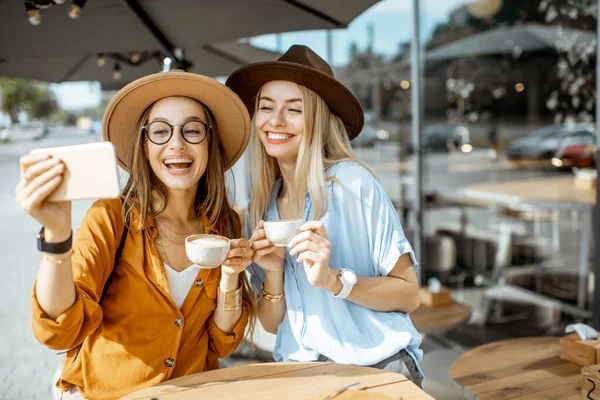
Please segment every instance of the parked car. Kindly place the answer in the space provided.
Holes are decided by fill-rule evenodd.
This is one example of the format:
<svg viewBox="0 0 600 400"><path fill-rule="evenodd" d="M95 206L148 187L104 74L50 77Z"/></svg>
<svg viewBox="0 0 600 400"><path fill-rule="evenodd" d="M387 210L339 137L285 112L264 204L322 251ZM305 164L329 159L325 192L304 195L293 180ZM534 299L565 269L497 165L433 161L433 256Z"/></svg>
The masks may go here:
<svg viewBox="0 0 600 400"><path fill-rule="evenodd" d="M576 124L572 125L553 125L547 126L535 131L529 136L511 141L506 148L505 153L508 158L513 160L524 159L549 159L553 157L561 147L563 140L570 136L579 132L593 132L594 128L593 124Z"/></svg>
<svg viewBox="0 0 600 400"><path fill-rule="evenodd" d="M552 164L559 168L571 168L575 167L580 168L584 168L595 167L596 134L592 131L579 131L573 133L563 140L560 148L552 159Z"/></svg>

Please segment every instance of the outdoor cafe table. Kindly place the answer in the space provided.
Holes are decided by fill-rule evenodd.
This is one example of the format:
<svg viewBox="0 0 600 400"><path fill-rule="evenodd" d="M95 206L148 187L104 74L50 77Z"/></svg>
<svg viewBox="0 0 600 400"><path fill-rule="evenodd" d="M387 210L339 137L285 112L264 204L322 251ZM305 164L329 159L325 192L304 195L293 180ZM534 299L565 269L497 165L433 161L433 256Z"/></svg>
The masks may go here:
<svg viewBox="0 0 600 400"><path fill-rule="evenodd" d="M310 363L268 363L244 365L220 369L191 375L171 380L150 388L143 389L127 396L123 399L158 399L165 400L210 399L282 399L323 400L333 391L350 384L360 382L360 384L335 396L335 400L363 399L430 400L434 399L401 374L372 368L331 363L314 362Z"/></svg>
<svg viewBox="0 0 600 400"><path fill-rule="evenodd" d="M476 347L460 356L452 365L449 371L449 376L459 388L466 399L493 400L497 399L530 400L552 399L557 400L575 400L581 398L581 375L582 367L560 359L559 337L531 337L513 339L495 342Z"/></svg>
<svg viewBox="0 0 600 400"><path fill-rule="evenodd" d="M461 195L473 199L481 200L516 209L527 207L539 209L546 209L572 211L577 210L579 214L580 242L579 256L580 260L578 271L579 281L577 299L577 307L579 311L584 311L586 299L587 279L589 270L590 242L592 235L592 209L596 201L596 194L595 189L577 188L574 174L567 176L536 178L502 182L490 184L479 184L466 187L461 190ZM571 307L562 304L562 309L567 312ZM579 312L580 317L585 313Z"/></svg>
<svg viewBox="0 0 600 400"><path fill-rule="evenodd" d="M426 333L443 331L455 326L463 322L469 318L471 314L471 307L453 300L450 304L442 306L429 307L422 304L419 308L410 314L411 321L419 333Z"/></svg>

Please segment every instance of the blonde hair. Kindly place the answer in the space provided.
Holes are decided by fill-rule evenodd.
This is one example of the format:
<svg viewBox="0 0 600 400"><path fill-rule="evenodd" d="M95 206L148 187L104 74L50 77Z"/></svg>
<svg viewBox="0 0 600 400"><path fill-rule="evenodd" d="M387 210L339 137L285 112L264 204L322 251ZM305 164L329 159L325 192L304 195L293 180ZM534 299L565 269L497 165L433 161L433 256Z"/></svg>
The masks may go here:
<svg viewBox="0 0 600 400"><path fill-rule="evenodd" d="M316 220L324 215L328 207L328 201L326 189L326 181L336 179L326 176L325 170L336 163L344 161L350 161L360 164L373 174L372 170L368 166L356 159L352 152L346 129L340 118L331 112L325 101L313 91L301 85L298 85L301 91L304 122L304 130L301 140L297 161L294 180L297 203L296 218L302 218L305 205L305 193L309 192L313 205L314 212L312 218ZM254 115L252 122L251 157L253 158L251 174L252 193L250 203L250 222L253 227L257 225L266 212L269 203L272 186L281 173L276 159L268 155L256 133L255 120L259 105L260 90L256 97Z"/></svg>
<svg viewBox="0 0 600 400"><path fill-rule="evenodd" d="M150 230L147 223L148 217L155 218L164 212L168 201L168 192L166 187L156 176L152 170L145 151L145 137L142 127L148 123L151 111L155 103L153 103L143 113L136 126L136 133L130 175L122 193L124 218L129 228L141 231L150 238ZM220 234L229 238L238 238L242 236L240 219L229 203L225 179L225 153L220 141L217 124L211 112L204 104L192 99L198 103L203 110L211 127L207 136L209 161L205 172L199 181L194 206L197 214L206 216L208 223L204 230L214 229ZM249 331L251 337L255 324L255 300L245 274L240 274L240 283L242 287L243 299L251 305L251 313L249 321ZM161 205L155 211L150 207L153 193L157 195ZM136 220L132 218L134 209L139 210L139 216Z"/></svg>

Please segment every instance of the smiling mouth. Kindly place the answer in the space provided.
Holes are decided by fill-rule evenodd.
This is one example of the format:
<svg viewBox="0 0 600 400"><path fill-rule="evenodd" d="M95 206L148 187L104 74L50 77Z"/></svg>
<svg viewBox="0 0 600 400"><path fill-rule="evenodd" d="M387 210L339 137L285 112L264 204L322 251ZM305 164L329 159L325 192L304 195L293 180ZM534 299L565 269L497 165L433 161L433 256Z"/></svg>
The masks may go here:
<svg viewBox="0 0 600 400"><path fill-rule="evenodd" d="M278 144L285 143L293 139L294 135L289 134L285 133L280 133L266 132L267 140L269 143Z"/></svg>
<svg viewBox="0 0 600 400"><path fill-rule="evenodd" d="M193 160L189 158L171 158L163 161L163 163L168 169L175 170L183 170L187 169L193 164Z"/></svg>

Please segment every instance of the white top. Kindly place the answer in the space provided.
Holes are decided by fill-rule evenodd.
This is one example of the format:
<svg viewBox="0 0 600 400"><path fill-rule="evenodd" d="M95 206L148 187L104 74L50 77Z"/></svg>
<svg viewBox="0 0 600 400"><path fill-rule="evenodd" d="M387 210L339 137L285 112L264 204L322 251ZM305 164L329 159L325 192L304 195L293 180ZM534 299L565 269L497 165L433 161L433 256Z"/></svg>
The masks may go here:
<svg viewBox="0 0 600 400"><path fill-rule="evenodd" d="M175 270L167 264L165 263L165 269L168 281L169 292L172 299L174 301L178 308L181 308L195 280L200 268L194 264L179 272Z"/></svg>

